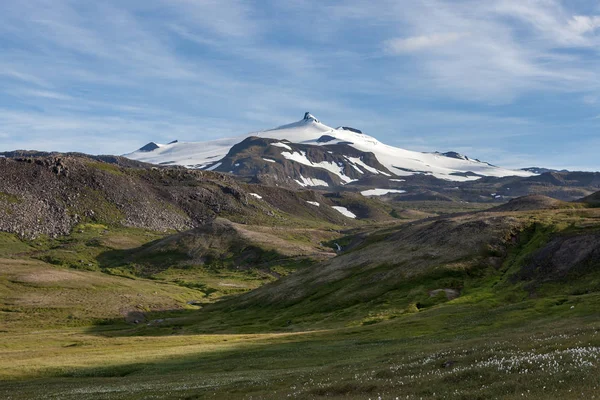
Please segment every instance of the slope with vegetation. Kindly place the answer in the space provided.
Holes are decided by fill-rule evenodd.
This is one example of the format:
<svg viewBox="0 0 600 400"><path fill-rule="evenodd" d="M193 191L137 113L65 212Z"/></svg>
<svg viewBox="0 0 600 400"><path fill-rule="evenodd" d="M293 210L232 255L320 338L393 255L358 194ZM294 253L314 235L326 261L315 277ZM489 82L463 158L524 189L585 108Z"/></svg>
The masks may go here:
<svg viewBox="0 0 600 400"><path fill-rule="evenodd" d="M124 399L137 398L429 398L433 399L514 398L590 398L598 392L600 365L600 209L581 203L564 203L541 197L524 198L490 210L454 202L414 202L409 210L355 193L303 191L240 183L217 173L108 164L76 158L61 162L67 171L31 161L0 160L29 183L42 176L47 187L17 186L15 178L3 176L1 205L14 215L46 197L65 230L23 232L9 227L0 236L0 319L0 396L7 398ZM145 200L147 210L167 212L158 226L136 218L133 202ZM103 199L89 203L63 197L91 185ZM62 217L81 204L95 212L74 220ZM358 217L350 219L332 207L345 207Z"/></svg>

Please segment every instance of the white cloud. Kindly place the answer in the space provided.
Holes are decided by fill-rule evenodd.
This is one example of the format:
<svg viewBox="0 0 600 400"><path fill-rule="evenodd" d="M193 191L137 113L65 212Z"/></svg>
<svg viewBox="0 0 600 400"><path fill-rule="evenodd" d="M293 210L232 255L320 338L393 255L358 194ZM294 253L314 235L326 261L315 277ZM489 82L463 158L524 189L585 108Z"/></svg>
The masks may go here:
<svg viewBox="0 0 600 400"><path fill-rule="evenodd" d="M595 31L596 29L600 28L600 16L574 16L569 22L569 28L575 33L580 35Z"/></svg>
<svg viewBox="0 0 600 400"><path fill-rule="evenodd" d="M595 17L572 17L559 0L503 0L491 2L467 0L451 1L430 0L416 2L398 15L398 26L407 38L382 41L389 54L396 55L413 52L414 72L408 77L405 70L395 78L399 85L414 85L415 78L451 97L472 101L483 101L493 103L505 103L524 93L541 90L573 92L600 88L600 72L598 59L587 58L576 52L562 52L564 48L586 48L600 43L597 38L584 34L596 28L598 21ZM470 32L469 38L462 38L459 32Z"/></svg>
<svg viewBox="0 0 600 400"><path fill-rule="evenodd" d="M19 96L38 98L53 100L61 100L65 101L74 99L71 96L56 92L47 90L25 89L18 89L16 90L11 90L7 92Z"/></svg>
<svg viewBox="0 0 600 400"><path fill-rule="evenodd" d="M180 18L196 27L217 35L221 37L243 39L247 40L256 35L261 31L261 25L259 20L253 12L254 10L248 2L244 0L164 0L164 4L176 14Z"/></svg>
<svg viewBox="0 0 600 400"><path fill-rule="evenodd" d="M385 42L385 49L390 53L395 54L408 53L448 45L466 36L464 33L446 33L442 34L436 34L417 36L406 38L397 38L391 39Z"/></svg>
<svg viewBox="0 0 600 400"><path fill-rule="evenodd" d="M359 127L389 143L397 136L418 135L434 149L457 147L464 141L482 146L486 140L508 148L497 137L519 141L519 136L545 131L543 122L534 127L506 117L511 112L494 113L492 106L508 104L523 94L535 98L560 93L581 107L581 97L589 104L600 96L600 60L594 49L600 44L598 11L578 10L567 0L343 0L323 2L315 0L263 1L239 0L164 0L156 2L108 0L91 4L66 0L30 0L26 2L0 2L0 35L15 46L6 46L0 66L0 84L9 97L0 113L0 126L14 139L0 141L4 150L14 146L123 153L150 140L200 140L277 126L310 110L326 121ZM450 115L456 109L473 111L468 115ZM439 106L449 113L429 112ZM43 140L54 135L63 142ZM477 134L485 137L476 143Z"/></svg>

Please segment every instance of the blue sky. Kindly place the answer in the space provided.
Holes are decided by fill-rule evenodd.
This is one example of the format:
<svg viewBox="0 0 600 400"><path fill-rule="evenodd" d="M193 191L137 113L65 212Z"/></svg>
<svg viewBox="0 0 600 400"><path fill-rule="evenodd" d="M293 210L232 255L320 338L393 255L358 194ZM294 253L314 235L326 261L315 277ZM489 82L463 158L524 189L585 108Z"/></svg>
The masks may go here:
<svg viewBox="0 0 600 400"><path fill-rule="evenodd" d="M119 154L133 150L150 141L167 142L172 140L201 141L269 128L300 119L308 110L330 126L347 125L356 127L388 144L421 151L458 151L502 166L517 167L536 165L564 168L598 170L600 141L600 5L597 1L521 0L348 0L344 1L260 0L107 0L101 1L31 0L0 2L0 152L17 148Z"/></svg>

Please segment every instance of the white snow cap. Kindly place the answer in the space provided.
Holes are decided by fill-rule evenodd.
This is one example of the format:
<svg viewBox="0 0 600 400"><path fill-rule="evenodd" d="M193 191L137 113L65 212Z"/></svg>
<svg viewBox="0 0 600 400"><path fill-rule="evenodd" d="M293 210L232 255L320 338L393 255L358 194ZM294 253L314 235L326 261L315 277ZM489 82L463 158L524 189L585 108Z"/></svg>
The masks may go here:
<svg viewBox="0 0 600 400"><path fill-rule="evenodd" d="M354 166L368 172L380 174L394 178L401 178L412 175L428 175L450 181L466 181L477 180L484 176L502 177L507 176L531 176L537 174L527 171L510 170L498 167L454 153L423 153L390 146L380 142L375 138L354 129L340 128L336 129L322 123L307 111L302 120L267 130L227 139L222 139L206 142L181 142L164 145L156 144L157 148L150 151L136 151L124 156L135 160L164 165L181 165L192 168L213 169L235 144L239 143L249 136L255 136L278 140L271 145L287 149L283 140L293 143L324 146L337 143L343 143L363 152L373 153L379 163L385 167L392 175L384 171L366 168L364 163L358 158L350 160ZM313 167L326 169L340 176L341 173L336 166L323 163L314 163L309 160L305 163ZM297 162L306 161L297 153L289 150L287 155L282 153L283 156ZM324 135L334 138L328 142L318 140Z"/></svg>

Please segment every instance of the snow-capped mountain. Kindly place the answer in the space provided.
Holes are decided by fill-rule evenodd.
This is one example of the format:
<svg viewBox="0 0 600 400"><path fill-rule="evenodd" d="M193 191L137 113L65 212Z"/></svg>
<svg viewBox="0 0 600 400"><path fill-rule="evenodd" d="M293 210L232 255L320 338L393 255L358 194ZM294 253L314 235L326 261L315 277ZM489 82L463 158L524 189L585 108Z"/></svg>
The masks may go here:
<svg viewBox="0 0 600 400"><path fill-rule="evenodd" d="M216 164L210 167L215 171L232 173L238 176L250 178L254 181L274 185L281 185L295 187L300 186L304 187L309 186L334 187L362 181L367 177L375 176L382 177L387 182L393 176L384 165L380 164L374 154L360 151L345 143L327 144L322 145L295 143L285 140L265 138L251 136L232 147L228 154Z"/></svg>
<svg viewBox="0 0 600 400"><path fill-rule="evenodd" d="M357 129L346 127L332 128L322 123L310 113L306 113L302 120L273 129L242 136L205 142L174 142L167 144L150 143L140 149L124 156L135 160L164 165L182 165L187 167L235 173L242 171L257 173L256 163L265 166L265 173L279 163L282 167L280 173L286 175L301 186L325 186L323 182L330 184L346 184L356 181L363 175L381 175L393 178L417 175L429 175L443 180L458 181L476 180L484 176L502 177L507 176L530 176L535 174L529 171L505 169L452 152L444 153L424 153L402 149L384 144ZM237 146L250 137L273 140L253 144L264 148L241 157L239 153L248 149L244 146ZM242 165L252 160L253 168ZM320 171L321 178L315 177L315 171ZM294 170L288 165L297 165ZM301 168L308 176L303 176Z"/></svg>

